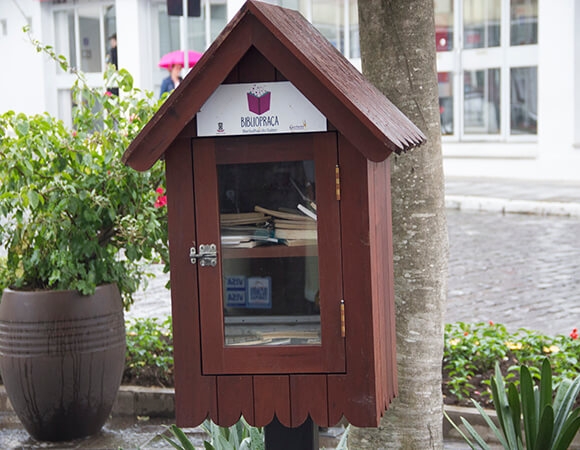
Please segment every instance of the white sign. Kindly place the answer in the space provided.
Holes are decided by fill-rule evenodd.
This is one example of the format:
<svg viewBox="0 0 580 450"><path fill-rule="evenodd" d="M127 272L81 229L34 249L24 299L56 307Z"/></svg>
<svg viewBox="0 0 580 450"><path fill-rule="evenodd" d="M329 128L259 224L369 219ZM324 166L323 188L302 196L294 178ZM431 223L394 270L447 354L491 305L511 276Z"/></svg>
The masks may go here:
<svg viewBox="0 0 580 450"><path fill-rule="evenodd" d="M197 115L197 136L217 136L289 133L300 132L318 132L327 130L326 119L314 105L289 82L274 82L266 83L228 84L220 85L201 108Z"/></svg>

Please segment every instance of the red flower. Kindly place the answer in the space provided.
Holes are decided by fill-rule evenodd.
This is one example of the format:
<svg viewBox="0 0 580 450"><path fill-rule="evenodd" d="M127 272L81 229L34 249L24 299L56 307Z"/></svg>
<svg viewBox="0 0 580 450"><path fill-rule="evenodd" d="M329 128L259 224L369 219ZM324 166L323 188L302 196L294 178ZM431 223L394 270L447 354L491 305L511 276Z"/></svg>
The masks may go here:
<svg viewBox="0 0 580 450"><path fill-rule="evenodd" d="M578 339L579 335L578 333L578 329L576 328L574 328L570 334L570 336L573 340Z"/></svg>
<svg viewBox="0 0 580 450"><path fill-rule="evenodd" d="M156 208L160 208L166 205L167 203L167 196L162 194L164 194L164 189L163 187L159 187L155 190L158 195L158 196L154 204L155 209Z"/></svg>
<svg viewBox="0 0 580 450"><path fill-rule="evenodd" d="M489 323L490 326L494 326L494 322L490 320Z"/></svg>
<svg viewBox="0 0 580 450"><path fill-rule="evenodd" d="M466 330L464 333L464 336L468 336L469 334L468 330L467 332Z"/></svg>
<svg viewBox="0 0 580 450"><path fill-rule="evenodd" d="M154 205L155 208L160 208L166 205L167 203L167 196L163 195L158 197L155 202Z"/></svg>

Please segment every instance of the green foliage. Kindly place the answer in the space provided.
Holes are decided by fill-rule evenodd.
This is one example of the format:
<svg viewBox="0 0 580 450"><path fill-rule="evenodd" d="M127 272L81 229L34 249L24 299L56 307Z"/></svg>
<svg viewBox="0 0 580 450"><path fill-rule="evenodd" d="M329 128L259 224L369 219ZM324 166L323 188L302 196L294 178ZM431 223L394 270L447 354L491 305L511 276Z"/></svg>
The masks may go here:
<svg viewBox="0 0 580 450"><path fill-rule="evenodd" d="M537 332L522 328L513 333L508 332L504 325L484 322L472 324L458 322L453 324L447 324L445 328L445 340L443 366L450 378L448 384L450 391L460 399L468 397L472 386L471 381L475 375L492 372L497 361L505 362L513 366L526 365L534 378L539 378L542 364L545 357L549 357L553 371L554 383L559 384L562 380L574 378L580 370L580 363L578 359L580 352L580 341L575 329L568 335L547 336ZM507 380L517 382L518 374L512 370L507 375Z"/></svg>
<svg viewBox="0 0 580 450"><path fill-rule="evenodd" d="M132 302L132 295L138 288L145 276L147 266L142 262L158 259L168 262L166 219L166 210L156 203L161 194L155 192L164 182L164 167L159 163L147 173L136 172L123 164L120 159L126 148L159 106L152 93L133 88L133 79L127 71L109 66L104 75L103 87L90 87L82 73L76 72L76 81L72 89L74 104L71 128L49 114L27 115L10 111L2 113L0 117L0 240L7 250L7 257L0 265L0 289L7 287L18 289L74 289L85 295L93 293L97 285L117 282L127 308ZM65 58L55 54L52 48L33 40L37 50L51 56L64 71L69 69ZM119 86L120 96L112 95L104 86Z"/></svg>
<svg viewBox="0 0 580 450"><path fill-rule="evenodd" d="M135 319L126 324L127 351L124 380L132 384L154 384L165 387L173 386L173 376L174 372L173 353L172 322L171 317L167 317L161 324L155 319Z"/></svg>
<svg viewBox="0 0 580 450"><path fill-rule="evenodd" d="M264 450L264 436L263 429L250 426L242 417L239 422L230 427L219 427L209 420L205 421L202 426L211 439L203 442L205 450ZM194 450L194 446L182 430L173 424L169 429L175 439L162 435L162 437L175 448L179 450Z"/></svg>
<svg viewBox="0 0 580 450"><path fill-rule="evenodd" d="M476 401L473 402L504 448L510 450L566 450L576 435L580 427L580 408L572 409L580 391L580 376L573 380L565 379L559 384L553 401L552 372L549 361L546 357L542 363L539 384L535 386L529 368L523 364L520 368L520 385L519 392L513 382L508 383L507 387L497 362L495 368L495 375L491 379L491 385L493 401L500 427L496 426L487 413ZM467 434L463 433L455 423L446 414L447 418L472 449L491 449L465 418L460 419L467 430Z"/></svg>

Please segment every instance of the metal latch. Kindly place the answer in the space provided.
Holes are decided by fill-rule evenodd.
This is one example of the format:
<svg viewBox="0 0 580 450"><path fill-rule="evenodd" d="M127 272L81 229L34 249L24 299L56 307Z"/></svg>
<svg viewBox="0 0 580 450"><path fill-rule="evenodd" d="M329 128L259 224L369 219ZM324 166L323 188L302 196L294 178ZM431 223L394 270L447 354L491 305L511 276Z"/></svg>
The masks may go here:
<svg viewBox="0 0 580 450"><path fill-rule="evenodd" d="M214 244L199 244L199 252L196 252L195 247L191 247L189 256L192 264L196 264L198 258L199 260L200 266L204 267L208 266L215 267L217 264L217 246Z"/></svg>

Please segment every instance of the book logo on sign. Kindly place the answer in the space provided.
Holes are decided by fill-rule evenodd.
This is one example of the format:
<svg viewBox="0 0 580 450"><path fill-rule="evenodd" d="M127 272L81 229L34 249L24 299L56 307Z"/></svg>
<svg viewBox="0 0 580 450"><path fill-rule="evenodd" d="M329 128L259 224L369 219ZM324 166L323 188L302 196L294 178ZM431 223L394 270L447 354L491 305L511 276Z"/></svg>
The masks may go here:
<svg viewBox="0 0 580 450"><path fill-rule="evenodd" d="M257 116L242 116L240 123L242 128L260 129L267 128L271 132L275 130L280 125L278 115L264 115L270 110L272 93L260 86L254 85L249 92L246 93L248 110Z"/></svg>
<svg viewBox="0 0 580 450"><path fill-rule="evenodd" d="M262 87L255 85L247 94L248 110L258 115L262 115L270 110L271 92L266 90Z"/></svg>

